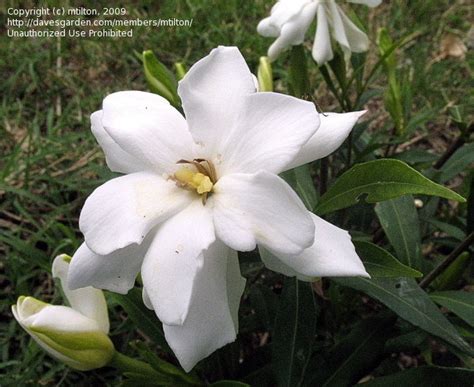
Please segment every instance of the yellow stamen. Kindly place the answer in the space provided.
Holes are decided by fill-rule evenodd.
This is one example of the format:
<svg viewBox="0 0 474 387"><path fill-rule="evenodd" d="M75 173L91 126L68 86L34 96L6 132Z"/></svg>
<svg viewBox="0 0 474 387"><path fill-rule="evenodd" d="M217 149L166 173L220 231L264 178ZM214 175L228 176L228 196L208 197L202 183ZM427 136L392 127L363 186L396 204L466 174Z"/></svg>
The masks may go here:
<svg viewBox="0 0 474 387"><path fill-rule="evenodd" d="M175 172L174 176L176 180L184 186L192 188L196 190L198 194L203 194L211 192L213 187L213 183L209 177L200 172L195 172L188 168L184 167Z"/></svg>

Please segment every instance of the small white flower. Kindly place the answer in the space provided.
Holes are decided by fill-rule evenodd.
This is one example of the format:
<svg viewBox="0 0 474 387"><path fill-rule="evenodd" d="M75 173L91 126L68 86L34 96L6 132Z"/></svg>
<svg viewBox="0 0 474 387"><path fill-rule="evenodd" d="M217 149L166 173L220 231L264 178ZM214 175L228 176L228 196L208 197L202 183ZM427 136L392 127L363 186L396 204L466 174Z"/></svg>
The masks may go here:
<svg viewBox="0 0 474 387"><path fill-rule="evenodd" d="M164 99L154 94L132 91L113 93L103 100L103 109L92 114L92 130L105 153L108 167L126 175L111 180L95 190L87 200L80 216L80 228L86 240L73 257L69 286L74 289L90 285L124 294L133 287L137 273L141 270L146 305L153 309L163 324L166 338L184 369L188 371L200 360L218 348L234 340L238 331L238 307L246 282L241 275L236 251L251 251L258 245L272 252L283 264L277 270L303 276L368 276L352 245L349 234L308 212L294 191L277 175L286 170L329 154L341 145L362 112L320 116L312 103L281 94L256 92L253 75L236 47L219 47L194 65L179 84L178 92L181 98L186 119ZM265 262L273 268L274 262Z"/></svg>
<svg viewBox="0 0 474 387"><path fill-rule="evenodd" d="M331 35L341 46L346 56L350 56L350 52L362 52L367 51L369 43L367 35L358 28L344 13L334 0L280 0L273 6L270 16L262 20L256 30L263 36L277 38L268 51L268 55L271 60L275 60L281 52L293 45L299 45L303 43L305 34L314 18L317 17L317 25L312 54L316 62L321 65L333 58L333 51L331 45ZM353 3L365 4L370 7L377 7L383 0L346 0Z"/></svg>
<svg viewBox="0 0 474 387"><path fill-rule="evenodd" d="M47 304L32 297L19 297L17 304L12 306L13 315L20 324L42 348L55 358L78 370L88 370L103 367L110 361L115 351L112 343L108 336L109 328L109 322L106 302L102 291L90 287L77 290L70 290L68 284L69 256L61 255L55 258L53 265L53 276L59 278L65 295L70 303L71 307Z"/></svg>

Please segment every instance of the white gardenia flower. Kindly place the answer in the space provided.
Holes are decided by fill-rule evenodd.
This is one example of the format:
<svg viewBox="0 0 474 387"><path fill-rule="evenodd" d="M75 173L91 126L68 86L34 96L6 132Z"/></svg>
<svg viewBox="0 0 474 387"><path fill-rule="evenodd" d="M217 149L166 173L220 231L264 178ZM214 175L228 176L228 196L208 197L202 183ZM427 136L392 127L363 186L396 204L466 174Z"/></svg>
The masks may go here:
<svg viewBox="0 0 474 387"><path fill-rule="evenodd" d="M70 303L71 307L47 304L32 297L19 297L17 304L12 306L13 315L20 324L43 349L56 359L76 369L84 371L102 367L109 363L115 351L113 344L108 336L109 328L109 322L106 302L102 291L90 287L71 291L68 286L68 274L70 257L66 255L59 255L53 263L53 277L59 277L65 295Z"/></svg>
<svg viewBox="0 0 474 387"><path fill-rule="evenodd" d="M333 52L331 44L331 36L340 44L345 55L349 57L351 52L363 52L368 50L369 41L367 35L356 26L344 13L335 0L279 0L272 8L271 15L260 22L257 27L257 32L263 36L277 38L268 51L269 60L275 60L281 52L293 45L299 45L303 43L305 34L315 17L317 18L317 24L312 53L314 59L320 66L333 58ZM364 4L370 7L377 7L383 0L346 0L352 3Z"/></svg>
<svg viewBox="0 0 474 387"><path fill-rule="evenodd" d="M185 117L162 98L154 94L136 91L125 91L112 94L103 99L103 109L92 114L92 131L105 153L110 170L126 174L109 181L95 190L86 201L78 222L86 240L73 257L69 284L73 290L88 285L124 294L134 286L135 277L141 270L145 304L154 310L163 323L166 339L185 370L189 371L197 362L224 345L235 340L238 329L238 307L246 282L241 275L236 251L251 251L258 245L280 259L283 266L292 268L290 274L304 277L327 276L367 276L348 234L306 210L302 202L288 184L277 175L283 171L327 155L339 147L363 112L320 116L312 103L281 94L257 92L252 74L238 49L234 47L219 47L193 66L179 84L178 93L182 100Z"/></svg>

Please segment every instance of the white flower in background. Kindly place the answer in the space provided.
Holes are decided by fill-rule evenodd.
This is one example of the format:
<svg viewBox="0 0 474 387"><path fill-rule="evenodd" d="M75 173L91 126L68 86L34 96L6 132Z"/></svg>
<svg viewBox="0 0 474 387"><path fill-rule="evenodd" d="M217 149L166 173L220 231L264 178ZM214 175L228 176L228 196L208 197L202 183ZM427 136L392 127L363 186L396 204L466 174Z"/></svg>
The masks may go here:
<svg viewBox="0 0 474 387"><path fill-rule="evenodd" d="M354 249L349 234L309 212L289 185L277 175L283 171L325 156L339 147L363 112L319 116L312 103L277 93L257 93L252 74L238 49L234 47L219 47L194 65L179 84L178 92L181 98L186 119L164 99L154 94L136 91L125 91L108 95L103 102L103 109L92 114L92 131L105 153L110 170L126 174L109 181L95 190L86 201L80 217L80 228L86 240L76 253L72 261L69 284L73 290L87 285L126 294L141 269L145 304L154 310L163 323L166 339L186 371L218 348L234 340L238 331L238 307L246 282L241 275L236 251L251 251L258 245L271 252L287 267L300 276L368 276Z"/></svg>
<svg viewBox="0 0 474 387"><path fill-rule="evenodd" d="M53 265L53 276L59 278L65 295L71 307L47 304L32 297L19 297L17 304L12 306L13 315L20 324L43 349L56 359L65 363L73 368L84 371L102 367L109 363L115 351L112 343L108 336L109 328L109 322L106 302L102 291L90 287L71 291L68 286L69 256L61 255L55 258Z"/></svg>
<svg viewBox="0 0 474 387"><path fill-rule="evenodd" d="M271 15L260 22L257 28L258 33L266 37L276 37L275 42L269 47L268 54L270 60L275 60L281 52L293 45L299 45L303 43L306 32L315 17L317 18L317 24L312 53L314 59L320 66L333 58L333 52L331 44L331 36L340 44L346 56L350 56L350 52L362 52L367 51L369 43L367 35L356 26L344 13L335 0L279 0L272 8ZM364 4L370 7L377 7L383 0L347 0L348 2Z"/></svg>

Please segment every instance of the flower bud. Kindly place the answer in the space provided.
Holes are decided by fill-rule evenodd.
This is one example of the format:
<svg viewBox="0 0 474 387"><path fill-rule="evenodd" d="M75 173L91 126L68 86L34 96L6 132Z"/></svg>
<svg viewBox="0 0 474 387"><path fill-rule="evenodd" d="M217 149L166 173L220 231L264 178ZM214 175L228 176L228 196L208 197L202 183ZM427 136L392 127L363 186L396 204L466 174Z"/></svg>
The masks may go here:
<svg viewBox="0 0 474 387"><path fill-rule="evenodd" d="M109 363L115 352L113 344L108 336L109 324L106 302L102 292L91 287L71 291L68 287L68 274L70 257L60 254L53 263L53 276L60 278L64 293L71 306L51 305L31 297L20 296L16 304L12 306L13 315L19 323L41 347L53 357L73 368L83 371L102 367Z"/></svg>
<svg viewBox="0 0 474 387"><path fill-rule="evenodd" d="M257 75L259 88L259 92L269 92L273 91L273 82L272 67L268 57L263 56L260 57Z"/></svg>

